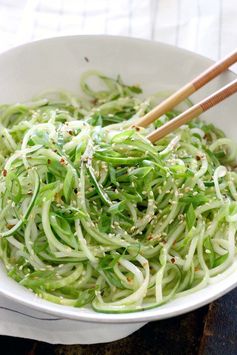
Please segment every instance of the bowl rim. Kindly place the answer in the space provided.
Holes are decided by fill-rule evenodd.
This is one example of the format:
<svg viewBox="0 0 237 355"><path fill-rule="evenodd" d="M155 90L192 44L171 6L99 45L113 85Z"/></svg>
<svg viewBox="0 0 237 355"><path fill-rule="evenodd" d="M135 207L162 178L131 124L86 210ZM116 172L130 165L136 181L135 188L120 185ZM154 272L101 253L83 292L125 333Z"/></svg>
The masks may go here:
<svg viewBox="0 0 237 355"><path fill-rule="evenodd" d="M198 300L194 303L173 307L172 309L165 312L161 312L159 307L154 308L152 314L146 314L146 311L141 311L130 313L125 313L121 314L115 313L100 313L93 310L93 312L86 314L80 313L80 308L76 308L54 304L45 300L41 302L34 302L18 296L9 291L2 290L0 283L0 294L1 294L18 303L27 306L40 312L57 316L62 317L62 319L73 319L84 322L117 323L137 323L165 319L180 315L196 309L209 303L222 296L237 286L237 280L234 282L229 282L225 288L221 290L217 290L216 293L210 296L208 294L203 300ZM6 56L19 49L23 49L39 45L42 43L60 41L65 41L69 39L78 40L82 39L93 40L96 38L98 40L110 40L122 42L139 43L149 44L161 48L165 48L174 51L190 55L203 61L207 66L213 64L213 60L203 55L196 53L195 52L162 42L134 37L111 35L104 35L100 34L90 35L74 35L56 36L32 41L14 46L7 50L0 53L1 57ZM228 70L229 72L237 78L237 73L229 69ZM198 290L195 294L198 294Z"/></svg>
<svg viewBox="0 0 237 355"><path fill-rule="evenodd" d="M14 45L7 49L0 52L0 56L4 56L16 50L33 45L41 44L39 43L44 42L49 42L60 41L70 39L80 39L80 38L89 40L94 38L98 38L99 40L112 39L116 41L125 41L145 43L149 43L152 45L156 45L159 47L168 48L191 55L198 57L202 60L207 62L209 65L214 64L217 60L216 61L209 57L204 55L185 48L170 44L159 40L147 39L134 36L133 37L124 35L102 34L71 34L65 35L52 36L29 41ZM233 71L233 70L229 68L225 71L231 73L235 76L237 76L237 72Z"/></svg>

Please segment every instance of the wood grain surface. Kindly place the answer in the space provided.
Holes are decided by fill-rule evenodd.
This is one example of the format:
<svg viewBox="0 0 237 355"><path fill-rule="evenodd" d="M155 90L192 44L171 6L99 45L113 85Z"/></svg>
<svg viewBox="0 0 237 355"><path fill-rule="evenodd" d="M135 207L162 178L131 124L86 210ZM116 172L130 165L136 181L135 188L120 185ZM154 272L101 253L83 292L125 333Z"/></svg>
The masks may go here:
<svg viewBox="0 0 237 355"><path fill-rule="evenodd" d="M0 355L105 355L132 355L134 354L149 355L237 355L237 288L235 290L218 300L205 307L181 316L166 320L150 323L127 338L111 343L92 345L52 345L45 343L36 341L10 337L0 336Z"/></svg>

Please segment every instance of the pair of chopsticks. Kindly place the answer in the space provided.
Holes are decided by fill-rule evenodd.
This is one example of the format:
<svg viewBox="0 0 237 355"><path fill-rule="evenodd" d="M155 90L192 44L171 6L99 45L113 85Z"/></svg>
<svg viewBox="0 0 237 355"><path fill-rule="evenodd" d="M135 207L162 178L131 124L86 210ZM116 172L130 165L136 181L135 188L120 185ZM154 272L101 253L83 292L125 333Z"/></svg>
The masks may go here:
<svg viewBox="0 0 237 355"><path fill-rule="evenodd" d="M209 68L169 97L137 121L135 125L137 127L146 127L154 121L202 87L227 69L232 65L237 62L237 48L236 50ZM225 86L216 92L190 108L148 135L147 138L153 143L170 133L182 125L188 122L222 101L233 94L237 92L237 78L229 84Z"/></svg>

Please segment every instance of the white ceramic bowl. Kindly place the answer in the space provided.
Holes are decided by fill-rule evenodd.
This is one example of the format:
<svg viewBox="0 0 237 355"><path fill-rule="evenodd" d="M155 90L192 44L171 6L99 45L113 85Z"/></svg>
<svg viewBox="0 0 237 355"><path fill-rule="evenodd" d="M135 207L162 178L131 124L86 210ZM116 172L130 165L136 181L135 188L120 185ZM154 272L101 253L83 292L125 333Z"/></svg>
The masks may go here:
<svg viewBox="0 0 237 355"><path fill-rule="evenodd" d="M140 83L146 95L162 90L174 90L191 79L211 64L210 60L193 53L163 44L154 42L120 37L102 36L71 36L44 40L20 46L0 55L0 102L2 103L26 100L46 90L55 89L66 89L79 94L79 80L81 73L89 69L98 69L111 77L120 74L126 83ZM97 313L92 310L68 307L51 303L37 297L14 281L7 277L3 267L0 267L0 292L10 298L18 302L38 310L65 318L98 323L110 323L110 331L114 325L115 335L103 338L108 329L104 324L102 337L104 341L114 340L127 335L138 328L145 322L172 317L197 308L221 296L232 289L237 285L237 272L234 266L215 284L209 286L191 295L176 299L157 308L140 312L128 314L109 314ZM226 134L237 141L236 118L236 96L231 98L203 116L216 124L224 130ZM228 72L201 90L198 94L193 96L194 102L221 86L235 77L234 73ZM119 327L118 323L130 323L125 326ZM97 334L97 341L101 335Z"/></svg>

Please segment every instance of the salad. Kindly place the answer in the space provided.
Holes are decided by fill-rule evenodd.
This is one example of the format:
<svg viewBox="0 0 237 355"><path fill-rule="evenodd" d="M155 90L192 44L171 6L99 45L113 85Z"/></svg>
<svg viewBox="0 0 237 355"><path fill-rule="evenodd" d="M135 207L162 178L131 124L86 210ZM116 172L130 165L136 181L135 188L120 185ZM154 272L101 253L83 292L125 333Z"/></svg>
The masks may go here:
<svg viewBox="0 0 237 355"><path fill-rule="evenodd" d="M136 120L150 110L157 103L157 95L146 99L138 97L142 91L139 86L126 86L120 77L113 79L93 71L82 74L81 87L85 95L78 98L66 92L48 93L27 103L0 106L0 256L9 276L44 299L55 303L77 307L89 306L99 312L131 312L156 307L177 297L197 291L212 282L232 264L236 257L237 199L236 146L218 128L199 119L194 120L152 145L146 138L147 134L180 113L180 108L169 111L147 129L135 127ZM99 91L93 90L89 83L94 76L105 88Z"/></svg>

